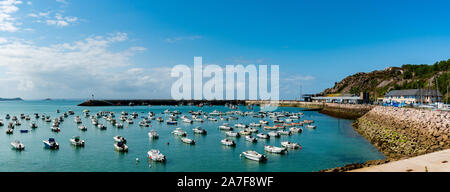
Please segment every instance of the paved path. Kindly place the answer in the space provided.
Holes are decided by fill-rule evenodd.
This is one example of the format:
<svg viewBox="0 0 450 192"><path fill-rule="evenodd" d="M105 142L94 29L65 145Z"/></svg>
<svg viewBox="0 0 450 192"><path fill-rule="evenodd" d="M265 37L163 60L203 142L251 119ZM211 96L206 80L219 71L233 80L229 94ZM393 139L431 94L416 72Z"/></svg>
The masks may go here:
<svg viewBox="0 0 450 192"><path fill-rule="evenodd" d="M386 164L369 167L353 170L349 172L427 172L425 171L432 172L450 172L450 149L432 153L403 160L392 162Z"/></svg>

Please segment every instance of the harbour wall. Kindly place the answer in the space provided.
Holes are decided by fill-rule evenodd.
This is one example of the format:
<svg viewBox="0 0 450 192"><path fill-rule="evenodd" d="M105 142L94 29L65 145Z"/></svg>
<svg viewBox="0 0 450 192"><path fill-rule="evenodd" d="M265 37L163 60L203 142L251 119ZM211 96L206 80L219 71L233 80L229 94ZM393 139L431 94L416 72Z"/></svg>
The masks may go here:
<svg viewBox="0 0 450 192"><path fill-rule="evenodd" d="M166 105L170 106L183 105L197 105L201 104L210 105L223 105L227 104L240 105L245 104L245 101L241 100L181 100L159 99L153 99L151 100L88 100L78 105L79 106L88 106L92 107L99 106L127 106L131 105L135 106L158 105Z"/></svg>
<svg viewBox="0 0 450 192"><path fill-rule="evenodd" d="M375 107L371 105L364 105L346 104L332 103L312 102L290 101L279 101L277 106L284 107L293 107L304 108L307 110L315 110L321 113L340 118L351 119L356 119L362 116ZM246 101L246 104L266 105L270 105L270 101Z"/></svg>
<svg viewBox="0 0 450 192"><path fill-rule="evenodd" d="M390 159L396 160L425 154L450 148L450 113L442 111L434 111L421 109L405 108L383 107L375 107L370 111L353 123L355 130L366 138L376 147Z"/></svg>

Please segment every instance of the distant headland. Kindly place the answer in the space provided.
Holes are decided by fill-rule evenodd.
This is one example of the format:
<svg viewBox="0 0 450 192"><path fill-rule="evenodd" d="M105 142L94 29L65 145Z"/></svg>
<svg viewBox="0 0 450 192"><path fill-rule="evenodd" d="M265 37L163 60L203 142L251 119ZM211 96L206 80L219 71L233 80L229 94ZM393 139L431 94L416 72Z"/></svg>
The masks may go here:
<svg viewBox="0 0 450 192"><path fill-rule="evenodd" d="M0 98L0 101L23 101L23 99L19 97L15 98Z"/></svg>

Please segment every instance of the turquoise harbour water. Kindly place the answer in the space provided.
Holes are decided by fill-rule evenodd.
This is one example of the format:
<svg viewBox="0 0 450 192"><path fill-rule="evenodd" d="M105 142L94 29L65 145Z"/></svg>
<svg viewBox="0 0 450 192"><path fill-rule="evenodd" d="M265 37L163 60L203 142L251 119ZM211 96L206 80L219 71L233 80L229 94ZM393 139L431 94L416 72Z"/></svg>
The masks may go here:
<svg viewBox="0 0 450 192"><path fill-rule="evenodd" d="M381 153L351 127L352 121L334 118L314 111L302 111L306 115L301 119L315 120L316 130L304 129L303 133L266 140L259 140L256 144L249 143L243 138L233 138L236 142L236 148L223 146L219 141L225 137L225 133L217 129L224 121L187 124L179 122L178 126L169 126L164 123L159 123L153 120L150 127L145 128L139 127L139 122L150 110L158 116L165 116L162 112L167 109L180 111L190 117L188 110L211 112L216 109L223 112L230 111L225 107L192 107L188 106L174 107L165 106L109 107L81 107L75 106L82 101L34 101L0 102L0 117L5 124L0 130L0 171L5 172L310 172L365 161L385 158ZM107 130L102 131L92 125L90 118L85 118L81 112L85 109L90 110L91 115L101 111L110 111L115 112L117 121L121 111L136 112L140 115L129 128L125 122L123 129L117 129L101 117L98 122L107 125ZM264 145L271 145L280 146L281 141L297 142L303 146L301 150L291 150L285 155L267 154L268 159L267 163L260 163L240 158L240 153L247 150L255 150L260 153L264 153ZM51 123L47 123L40 119L35 119L33 114L37 113L51 116L52 120L68 110L73 110L75 114L68 117L61 123L61 133L50 132ZM196 145L186 145L170 133L177 127L183 128L196 141ZM129 153L121 153L114 151L113 137L117 135L121 135L128 139ZM151 149L158 149L168 158L165 164L147 161L147 152ZM15 128L13 136L5 133L9 120L4 119L6 114L18 117L22 125ZM53 136L60 145L60 149L54 151L45 149L42 141ZM74 136L80 136L86 141L86 145L83 149L70 145L69 139ZM246 117L239 116L239 120L227 121L231 126L237 123L259 122L260 118ZM88 129L85 133L80 131L74 121L75 115L79 115ZM10 143L18 139L25 144L25 151L16 151L12 149ZM207 136L193 135L192 128L200 126L208 131ZM147 133L152 129L156 130L161 137L156 140L149 140ZM300 108L279 108L278 111L299 112ZM33 121L37 122L38 128L34 130L29 129L29 124ZM19 118L22 113L31 117L31 121L26 121ZM29 133L20 133L21 128L31 130ZM243 111L249 111L244 107L239 107ZM62 113L55 113L58 108ZM141 160L136 164L136 158ZM260 132L267 132L260 128Z"/></svg>

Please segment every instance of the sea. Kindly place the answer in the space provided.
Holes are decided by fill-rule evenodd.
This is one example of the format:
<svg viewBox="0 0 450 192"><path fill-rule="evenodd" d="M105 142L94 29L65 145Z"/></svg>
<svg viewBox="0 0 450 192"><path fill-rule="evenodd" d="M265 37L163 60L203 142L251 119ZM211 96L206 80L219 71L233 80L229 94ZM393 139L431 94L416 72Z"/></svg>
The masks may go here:
<svg viewBox="0 0 450 192"><path fill-rule="evenodd" d="M249 124L264 119L272 123L270 118L255 118L251 116L238 116L238 120L212 122L207 120L203 123L197 122L190 124L183 123L179 121L178 125L169 125L152 120L149 127L140 127L139 123L150 111L155 113L157 117L169 118L163 112L168 109L172 111L177 110L190 117L188 112L201 110L208 113L216 110L224 112L234 110L224 106L122 106L100 107L83 107L77 106L82 100L41 100L37 101L6 101L0 102L0 118L5 125L0 128L0 172L312 172L353 163L362 163L368 160L385 159L385 156L352 128L352 120L341 119L325 115L315 111L304 111L300 108L280 107L276 111L297 112L305 113L301 120L315 120L316 129L308 129L304 127L302 133L264 140L260 138L257 143L246 142L245 137L237 138L230 138L236 141L236 147L229 147L222 145L220 141L226 137L224 131L219 131L218 126L228 122L231 126L237 123ZM82 110L89 110L91 115L101 111L115 112L117 121L122 111L138 113L138 118L134 120L134 124L128 125L125 121L123 129L116 128L101 117L98 122L107 125L107 130L101 130L92 125L90 118L84 116ZM288 141L298 143L302 146L301 150L290 150L285 155L264 153L264 145L281 146L281 141ZM76 115L70 115L60 124L61 132L57 133L50 131L51 124L34 118L34 113L41 115L51 116L52 120L70 110L74 111ZM267 155L268 160L264 163L257 162L243 158L240 154L249 150L253 150ZM176 128L181 128L187 132L189 137L196 141L196 145L189 145L181 142L180 138L170 134ZM121 135L126 138L129 151L125 153L115 151L113 136ZM152 149L157 149L168 158L165 163L151 162L146 153ZM11 120L5 120L6 114L18 117L22 125L16 127L13 134L9 135L5 133L8 124ZM53 137L60 145L59 150L49 150L44 147L43 141ZM76 147L70 144L69 139L75 136L80 136L85 142L85 147ZM17 151L12 148L10 143L17 140L25 144L25 150ZM74 119L77 115L81 117L83 124L89 129L85 131L80 131ZM206 135L194 135L192 129L198 126L208 131ZM149 139L148 134L150 130L156 130L159 134L159 139ZM260 112L259 106L249 110L244 106L238 106L238 110ZM20 119L20 114L30 115L31 120ZM30 128L30 122L37 122L38 128L34 129ZM20 130L29 130L29 133L21 133ZM264 129L260 128L260 132L268 133Z"/></svg>

